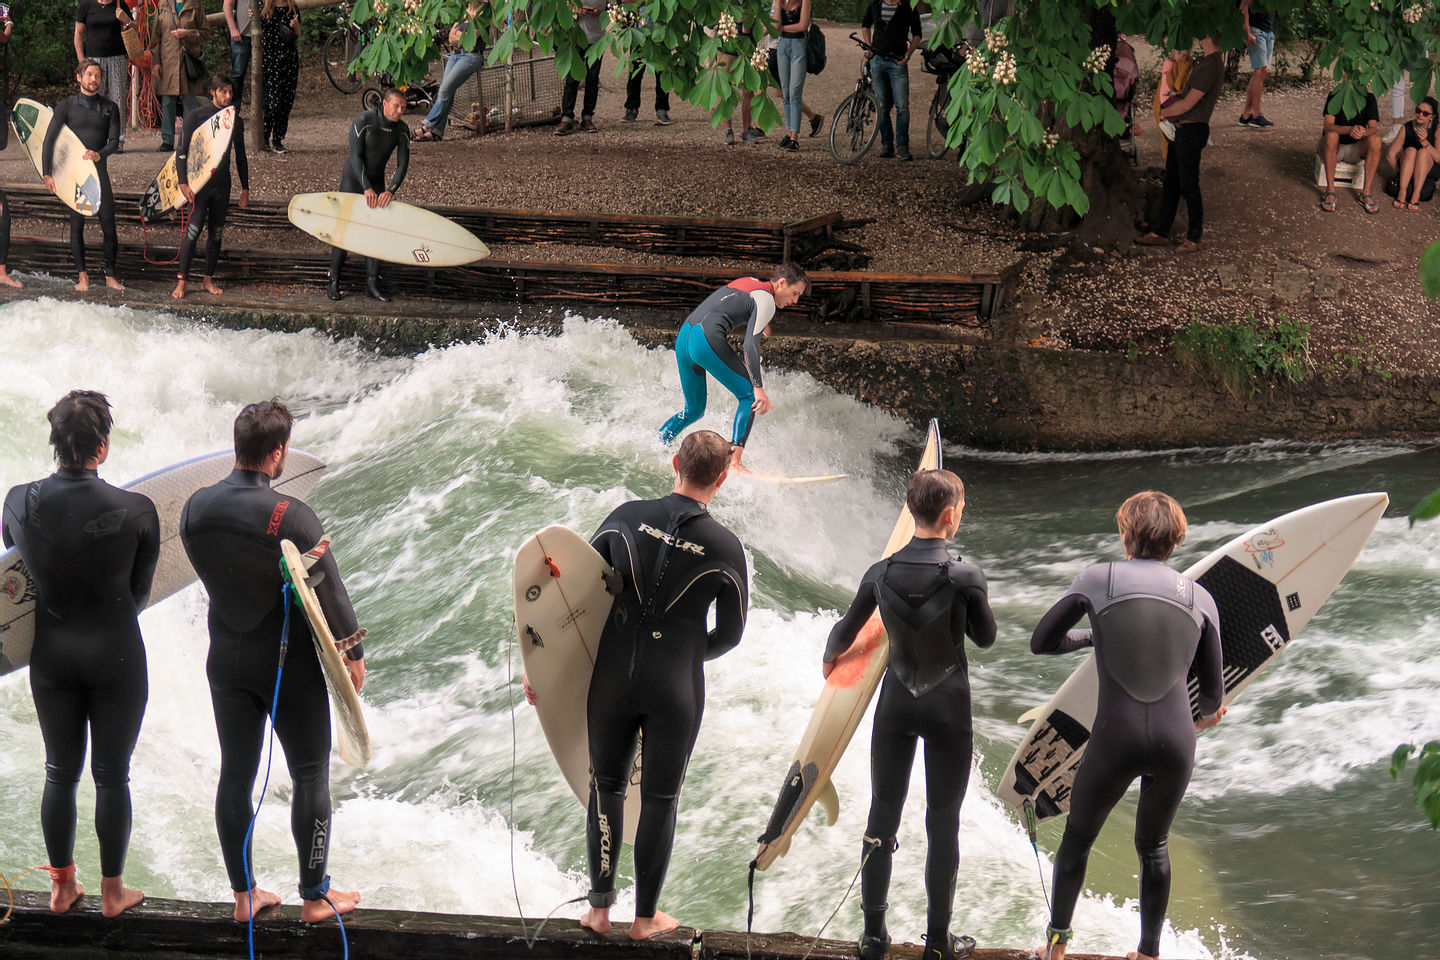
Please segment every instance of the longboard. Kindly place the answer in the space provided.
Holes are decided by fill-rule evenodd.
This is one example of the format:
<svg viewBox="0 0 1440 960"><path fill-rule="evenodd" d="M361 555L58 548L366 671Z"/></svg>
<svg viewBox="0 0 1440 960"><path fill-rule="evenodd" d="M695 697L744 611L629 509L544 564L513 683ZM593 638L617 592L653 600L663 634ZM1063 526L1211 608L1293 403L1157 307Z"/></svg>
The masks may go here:
<svg viewBox="0 0 1440 960"><path fill-rule="evenodd" d="M189 585L197 578L177 532L181 511L192 492L228 477L234 466L234 452L223 451L181 462L132 481L124 488L147 495L155 504L160 523L160 552L149 601L153 606ZM37 589L16 548L0 554L0 676L29 664L33 644ZM326 466L310 453L293 449L289 452L285 474L272 485L275 490L300 498L309 494Z"/></svg>
<svg viewBox="0 0 1440 960"><path fill-rule="evenodd" d="M760 839L754 863L762 871L788 850L794 834L816 801L824 808L829 826L838 819L839 801L831 777L868 706L888 664L888 638L877 610L861 629L852 647L839 657L819 697L794 758L782 784L767 829ZM904 506L881 557L888 557L907 544L913 536L916 523ZM938 421L932 419L918 469L936 469L942 466L941 442Z"/></svg>
<svg viewBox="0 0 1440 960"><path fill-rule="evenodd" d="M235 106L228 106L216 112L192 137L189 131L181 131L182 136L190 137L187 158L187 182L193 191L199 191L209 180L229 148L234 131L236 112ZM156 177L146 189L139 203L141 218L149 221L166 212L180 207L184 201L178 178L177 155L172 153Z"/></svg>
<svg viewBox="0 0 1440 960"><path fill-rule="evenodd" d="M302 194L292 197L288 209L288 217L293 225L326 243L355 254L396 263L432 267L463 265L487 257L490 251L484 243L459 224L422 208L393 200L384 208L369 208L362 194L331 192Z"/></svg>
<svg viewBox="0 0 1440 960"><path fill-rule="evenodd" d="M282 569L310 624L313 640L336 717L336 744L341 757L349 766L364 768L371 758L371 743L361 703L309 578L308 569L329 548L328 538L322 538L320 544L303 556L293 542L287 539L281 539Z"/></svg>
<svg viewBox="0 0 1440 960"><path fill-rule="evenodd" d="M102 199L98 170L94 162L84 158L85 147L73 131L66 127L59 132L54 146L52 158L52 177L55 183L55 195L72 210L84 216L96 216ZM33 100L22 98L16 102L9 121L38 174L43 174L42 156L43 146L53 115L51 108Z"/></svg>
<svg viewBox="0 0 1440 960"><path fill-rule="evenodd" d="M1220 615L1225 688L1224 703L1228 705L1283 651L1331 595L1358 556L1389 502L1385 493L1366 493L1327 501L1297 510L1251 529L1193 564L1184 572L1212 594ZM1097 714L1098 669L1092 652L1046 704L1024 714L1019 722L1032 724L1002 778L996 796L1023 811L1028 800L1039 823L1068 813L1071 789ZM1192 671L1189 681L1192 714L1198 719L1198 681Z"/></svg>
<svg viewBox="0 0 1440 960"><path fill-rule="evenodd" d="M544 734L563 776L582 806L588 804L590 767L586 708L589 687L601 635L614 601L605 588L604 575L611 573L610 567L587 541L565 526L551 525L528 538L516 552L513 579L515 623L524 671L537 696L536 709ZM639 817L641 772L638 749L627 787L624 823L625 842L632 842Z"/></svg>

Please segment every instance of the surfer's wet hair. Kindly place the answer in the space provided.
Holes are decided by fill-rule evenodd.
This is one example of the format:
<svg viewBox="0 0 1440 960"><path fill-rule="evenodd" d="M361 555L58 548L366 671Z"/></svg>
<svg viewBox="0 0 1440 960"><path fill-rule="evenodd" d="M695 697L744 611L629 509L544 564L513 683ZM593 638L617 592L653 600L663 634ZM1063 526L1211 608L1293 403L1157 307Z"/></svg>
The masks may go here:
<svg viewBox="0 0 1440 960"><path fill-rule="evenodd" d="M283 446L290 438L294 418L284 403L276 399L246 405L236 419L234 425L234 438L237 466L247 469L258 469L273 451Z"/></svg>
<svg viewBox="0 0 1440 960"><path fill-rule="evenodd" d="M732 445L719 434L709 430L697 430L685 437L678 452L677 472L682 479L701 487L708 487L714 484L730 464Z"/></svg>
<svg viewBox="0 0 1440 960"><path fill-rule="evenodd" d="M54 449L54 456L60 467L83 468L88 461L97 455L97 451L108 439L113 423L109 402L105 394L88 390L74 390L67 394L51 408L47 415L51 428L49 441Z"/></svg>
<svg viewBox="0 0 1440 960"><path fill-rule="evenodd" d="M397 87L387 87L382 94L382 102L387 99L396 98L403 100L407 100L407 95L405 91Z"/></svg>
<svg viewBox="0 0 1440 960"><path fill-rule="evenodd" d="M957 475L945 469L922 469L912 473L907 484L906 499L907 507L917 523L929 527L934 527L940 520L945 509L963 504L965 496L963 483Z"/></svg>
<svg viewBox="0 0 1440 960"><path fill-rule="evenodd" d="M804 269L794 262L786 262L777 266L771 277L771 284L784 280L788 285L803 284L807 292L809 287L808 277Z"/></svg>
<svg viewBox="0 0 1440 960"><path fill-rule="evenodd" d="M92 66L103 71L103 68L99 62L92 58L86 58L79 61L75 70L75 77L78 79Z"/></svg>
<svg viewBox="0 0 1440 960"><path fill-rule="evenodd" d="M234 84L230 77L221 75L213 75L209 81L207 88L207 93L212 94L223 88L230 88L233 94Z"/></svg>
<svg viewBox="0 0 1440 960"><path fill-rule="evenodd" d="M1184 541L1187 530L1187 522L1184 512L1176 500L1161 491L1150 490L1135 494L1122 503L1116 514L1116 521L1127 555L1136 559L1167 560L1175 548Z"/></svg>

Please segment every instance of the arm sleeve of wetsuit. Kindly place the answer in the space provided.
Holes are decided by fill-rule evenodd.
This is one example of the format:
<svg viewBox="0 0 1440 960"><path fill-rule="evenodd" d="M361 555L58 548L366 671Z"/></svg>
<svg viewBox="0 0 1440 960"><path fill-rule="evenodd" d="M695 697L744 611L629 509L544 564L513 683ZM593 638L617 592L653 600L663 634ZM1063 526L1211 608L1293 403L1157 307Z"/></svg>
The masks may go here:
<svg viewBox="0 0 1440 960"><path fill-rule="evenodd" d="M148 509L137 519L137 549L131 576L131 591L137 610L142 610L148 605L160 549L160 533L158 517L152 501Z"/></svg>
<svg viewBox="0 0 1440 960"><path fill-rule="evenodd" d="M396 168L388 189L391 194L396 193L404 181L408 168L410 153L410 133L407 125L400 122L401 132L395 149L396 163Z"/></svg>
<svg viewBox="0 0 1440 960"><path fill-rule="evenodd" d="M740 642L745 626L748 610L748 567L743 551L737 539L727 559L730 568L723 579L723 584L716 598L716 626L707 636L705 660L713 660L735 648Z"/></svg>
<svg viewBox="0 0 1440 960"><path fill-rule="evenodd" d="M8 495L0 511L0 540L7 550L14 547L15 541L12 532L12 509ZM18 526L18 517L15 517L13 522Z"/></svg>
<svg viewBox="0 0 1440 960"><path fill-rule="evenodd" d="M236 122L231 142L233 146L236 170L243 190L249 191L249 180L248 159L245 146L244 127L243 119L239 118L237 110Z"/></svg>
<svg viewBox="0 0 1440 960"><path fill-rule="evenodd" d="M112 104L110 109L106 111L108 122L107 140L104 146L97 152L102 160L118 151L122 125L120 119L119 109Z"/></svg>
<svg viewBox="0 0 1440 960"><path fill-rule="evenodd" d="M852 645L860 630L868 620L878 605L874 580L875 569L872 567L864 577L847 611L833 627L828 637L822 660L826 663L832 663Z"/></svg>
<svg viewBox="0 0 1440 960"><path fill-rule="evenodd" d="M371 127L363 114L352 121L352 125L347 162L352 170L360 181L362 191L374 189L374 185L370 183L365 163L365 147Z"/></svg>
<svg viewBox="0 0 1440 960"><path fill-rule="evenodd" d="M1070 591L1042 617L1031 638L1031 651L1036 654L1055 654L1071 652L1091 645L1090 630L1070 630L1087 613L1088 607L1084 594Z"/></svg>
<svg viewBox="0 0 1440 960"><path fill-rule="evenodd" d="M763 388L761 365L760 342L764 330L773 319L775 308L773 297L765 291L752 291L750 295L751 302L743 348L745 367L752 385L757 388Z"/></svg>
<svg viewBox="0 0 1440 960"><path fill-rule="evenodd" d="M42 145L41 168L42 176L52 176L54 147L61 129L68 123L69 103L68 97L56 105Z"/></svg>
<svg viewBox="0 0 1440 960"><path fill-rule="evenodd" d="M312 574L322 574L320 581L314 588L324 614L336 641L353 637L359 630L358 621L340 575L332 548L312 567ZM320 522L309 506L297 501L292 506L285 520L294 515L295 530L291 538L303 553L314 547L324 535ZM351 660L364 659L364 645L358 642L344 653Z"/></svg>
<svg viewBox="0 0 1440 960"><path fill-rule="evenodd" d="M175 169L178 183L182 185L188 185L188 154L192 137L191 122L191 113L186 113L180 120L176 135Z"/></svg>
<svg viewBox="0 0 1440 960"><path fill-rule="evenodd" d="M979 568L967 565L962 569L963 577L962 595L965 601L963 607L966 620L963 630L979 648L989 648L995 643L997 627L993 612L988 602L988 586L983 573Z"/></svg>
<svg viewBox="0 0 1440 960"><path fill-rule="evenodd" d="M1199 683L1198 705L1201 717L1212 716L1222 705L1225 691L1223 675L1223 654L1220 639L1220 623L1218 611L1209 593L1197 585L1197 593L1203 594L1201 606L1203 617L1200 640L1196 655L1196 672Z"/></svg>

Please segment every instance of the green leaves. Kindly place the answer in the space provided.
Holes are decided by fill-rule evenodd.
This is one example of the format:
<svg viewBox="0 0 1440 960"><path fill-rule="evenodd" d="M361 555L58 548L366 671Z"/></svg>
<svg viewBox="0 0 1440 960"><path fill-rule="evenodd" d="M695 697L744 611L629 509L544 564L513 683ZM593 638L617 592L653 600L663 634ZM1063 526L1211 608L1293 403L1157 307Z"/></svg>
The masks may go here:
<svg viewBox="0 0 1440 960"><path fill-rule="evenodd" d="M1411 757L1416 755L1418 760L1412 783L1417 803L1431 823L1432 829L1440 829L1440 740L1432 740L1417 750L1414 744L1401 744L1391 756L1390 775L1397 780L1406 767Z"/></svg>
<svg viewBox="0 0 1440 960"><path fill-rule="evenodd" d="M1420 501L1412 510L1409 516L1409 523L1412 528L1417 521L1430 520L1440 514L1440 489L1437 489Z"/></svg>
<svg viewBox="0 0 1440 960"><path fill-rule="evenodd" d="M1434 300L1440 293L1440 241L1436 241L1428 246L1421 255L1419 267L1422 287L1427 297Z"/></svg>

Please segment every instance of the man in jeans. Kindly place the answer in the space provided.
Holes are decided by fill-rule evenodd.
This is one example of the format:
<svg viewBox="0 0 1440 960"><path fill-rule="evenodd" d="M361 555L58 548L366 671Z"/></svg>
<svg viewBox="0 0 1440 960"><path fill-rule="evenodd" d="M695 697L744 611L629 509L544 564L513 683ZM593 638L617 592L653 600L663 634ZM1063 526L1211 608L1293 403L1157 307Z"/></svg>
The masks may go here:
<svg viewBox="0 0 1440 960"><path fill-rule="evenodd" d="M1163 109L1162 117L1175 125L1175 134L1167 158L1161 211L1150 232L1136 239L1134 243L1144 246L1168 246L1170 233L1182 195L1186 202L1189 222L1186 241L1177 248L1177 252L1188 254L1200 250L1203 230L1203 214L1199 175L1200 156L1208 141L1210 117L1222 86L1224 59L1212 36L1201 39L1202 56L1196 63L1191 74L1189 91L1177 102Z"/></svg>
<svg viewBox="0 0 1440 960"><path fill-rule="evenodd" d="M444 30L445 39L441 46L443 57L443 71L441 83L434 103L421 127L421 131L414 139L421 142L439 140L443 138L456 93L463 84L483 68L485 61L485 47L481 25L475 20L483 4L479 0L472 0L467 7L466 15ZM473 51L465 49L463 43L467 27L473 22L476 34Z"/></svg>
<svg viewBox="0 0 1440 960"><path fill-rule="evenodd" d="M232 62L230 75L234 96L234 103L238 106L243 99L244 81L252 55L251 38L251 21L252 17L251 0L223 0L222 10L229 31Z"/></svg>
<svg viewBox="0 0 1440 960"><path fill-rule="evenodd" d="M872 0L862 19L862 39L873 48L871 67L875 90L879 103L879 131L881 142L881 157L895 157L902 161L910 161L909 142L909 90L908 61L921 41L920 19L909 0ZM895 110L895 122L893 132L889 113L893 103Z"/></svg>

